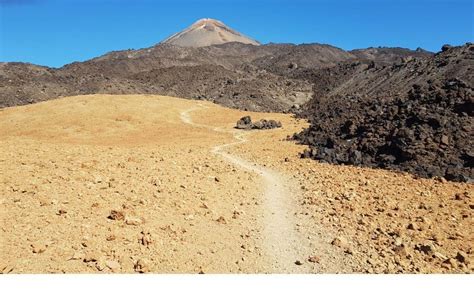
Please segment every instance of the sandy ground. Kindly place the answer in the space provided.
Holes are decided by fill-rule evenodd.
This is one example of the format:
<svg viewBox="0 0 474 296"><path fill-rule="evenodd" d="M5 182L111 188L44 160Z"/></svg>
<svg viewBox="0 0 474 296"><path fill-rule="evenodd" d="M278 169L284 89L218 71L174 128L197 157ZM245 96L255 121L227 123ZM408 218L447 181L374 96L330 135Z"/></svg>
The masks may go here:
<svg viewBox="0 0 474 296"><path fill-rule="evenodd" d="M94 273L98 272L221 273L412 272L473 272L473 185L415 178L407 174L324 164L298 157L304 148L285 138L307 124L284 114L261 114L228 109L210 103L157 96L132 95L120 96L93 95L65 98L28 106L0 109L0 211L0 271L4 273ZM281 120L284 128L270 131L238 131L232 128L238 119L248 114L254 119L264 118Z"/></svg>

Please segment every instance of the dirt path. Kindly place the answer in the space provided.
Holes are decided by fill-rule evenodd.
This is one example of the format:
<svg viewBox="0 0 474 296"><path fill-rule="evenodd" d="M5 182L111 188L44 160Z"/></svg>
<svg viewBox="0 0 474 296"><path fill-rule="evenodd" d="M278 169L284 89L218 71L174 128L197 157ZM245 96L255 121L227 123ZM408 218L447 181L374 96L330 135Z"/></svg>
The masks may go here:
<svg viewBox="0 0 474 296"><path fill-rule="evenodd" d="M270 271L280 273L310 272L312 269L310 265L300 266L296 264L296 260L302 262L307 258L310 253L308 244L296 230L297 223L294 216L296 205L294 202L299 191L291 191L287 188L297 188L297 186L292 186L286 178L280 174L274 171L263 167L230 153L226 152L226 148L247 142L249 140L245 136L245 132L227 129L194 123L190 115L191 112L205 108L203 105L198 108L192 108L185 111L181 112L180 117L183 122L197 127L211 129L216 132L232 134L236 141L212 147L211 152L223 158L227 161L238 166L247 171L253 172L261 176L262 184L264 188L264 194L262 198L263 218L261 222L264 230L263 237L263 243L264 255L268 257L272 265Z"/></svg>

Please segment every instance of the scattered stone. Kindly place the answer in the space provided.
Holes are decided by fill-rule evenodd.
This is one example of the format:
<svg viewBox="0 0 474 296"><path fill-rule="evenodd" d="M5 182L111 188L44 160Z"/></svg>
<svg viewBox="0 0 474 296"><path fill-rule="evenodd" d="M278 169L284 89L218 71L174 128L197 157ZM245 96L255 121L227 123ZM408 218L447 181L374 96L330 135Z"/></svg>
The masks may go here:
<svg viewBox="0 0 474 296"><path fill-rule="evenodd" d="M299 266L303 265L303 263L299 260L297 260L296 259L295 264Z"/></svg>
<svg viewBox="0 0 474 296"><path fill-rule="evenodd" d="M142 245L147 246L151 244L153 242L151 234L148 232L142 231L141 234L141 238L139 240Z"/></svg>
<svg viewBox="0 0 474 296"><path fill-rule="evenodd" d="M138 217L128 216L125 218L125 222L127 225L131 225L135 226L139 225L143 223L142 219Z"/></svg>
<svg viewBox="0 0 474 296"><path fill-rule="evenodd" d="M332 240L331 244L338 247L344 248L348 247L348 243L346 239L342 237L337 237Z"/></svg>
<svg viewBox="0 0 474 296"><path fill-rule="evenodd" d="M466 264L468 260L467 254L466 253L462 251L458 251L457 256L456 254L455 260L456 258L459 262L464 263Z"/></svg>
<svg viewBox="0 0 474 296"><path fill-rule="evenodd" d="M125 216L123 212L121 211L113 210L109 213L111 214L106 218L108 218L112 220L124 220Z"/></svg>
<svg viewBox="0 0 474 296"><path fill-rule="evenodd" d="M99 259L99 257L97 253L87 253L83 258L83 262L89 263L87 262L97 262Z"/></svg>
<svg viewBox="0 0 474 296"><path fill-rule="evenodd" d="M439 252L434 252L433 255L434 257L443 261L445 261L449 258L443 254Z"/></svg>
<svg viewBox="0 0 474 296"><path fill-rule="evenodd" d="M402 239L399 237L397 237L394 242L395 246L401 246L403 243Z"/></svg>
<svg viewBox="0 0 474 296"><path fill-rule="evenodd" d="M449 145L449 137L445 135L442 135L441 138L440 142L445 145Z"/></svg>
<svg viewBox="0 0 474 296"><path fill-rule="evenodd" d="M63 209L59 209L57 213L57 215L63 215L67 213L67 211Z"/></svg>
<svg viewBox="0 0 474 296"><path fill-rule="evenodd" d="M46 206L50 204L50 201L48 199L44 198L40 198L39 200L40 204L40 206Z"/></svg>
<svg viewBox="0 0 474 296"><path fill-rule="evenodd" d="M314 263L320 263L321 258L318 256L310 256L308 259L309 262Z"/></svg>
<svg viewBox="0 0 474 296"><path fill-rule="evenodd" d="M412 230L419 230L420 228L417 223L413 222L409 224L408 223L407 229Z"/></svg>
<svg viewBox="0 0 474 296"><path fill-rule="evenodd" d="M101 176L96 175L95 177L94 175L94 178L93 183L95 184L102 183L102 181L103 181Z"/></svg>
<svg viewBox="0 0 474 296"><path fill-rule="evenodd" d="M150 268L148 262L144 259L138 259L134 266L134 270L139 273L146 273L150 271Z"/></svg>
<svg viewBox="0 0 474 296"><path fill-rule="evenodd" d="M420 244L415 247L415 249L419 250L419 251L428 255L430 255L434 253L435 249L434 245L430 243L425 243L427 244Z"/></svg>
<svg viewBox="0 0 474 296"><path fill-rule="evenodd" d="M34 243L32 244L31 245L32 251L33 253L38 254L45 252L48 246L46 244L38 243Z"/></svg>
<svg viewBox="0 0 474 296"><path fill-rule="evenodd" d="M345 253L349 255L353 255L354 253L353 249L352 248L348 246L348 248L347 246L344 250L344 254Z"/></svg>
<svg viewBox="0 0 474 296"><path fill-rule="evenodd" d="M227 223L226 219L222 216L220 216L217 220L216 218L216 222L223 224L227 224Z"/></svg>
<svg viewBox="0 0 474 296"><path fill-rule="evenodd" d="M401 246L396 246L393 250L398 256L402 257L402 258L407 256L408 254L408 252L405 246L403 245L399 245Z"/></svg>
<svg viewBox="0 0 474 296"><path fill-rule="evenodd" d="M234 210L233 213L232 217L233 219L237 219L239 217L240 213L239 211Z"/></svg>

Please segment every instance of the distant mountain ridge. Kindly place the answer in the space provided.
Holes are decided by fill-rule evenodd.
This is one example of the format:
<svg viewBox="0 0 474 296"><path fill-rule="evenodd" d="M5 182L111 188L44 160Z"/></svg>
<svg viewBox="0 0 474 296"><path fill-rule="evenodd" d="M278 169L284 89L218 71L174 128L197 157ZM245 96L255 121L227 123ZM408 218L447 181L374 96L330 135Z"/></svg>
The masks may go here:
<svg viewBox="0 0 474 296"><path fill-rule="evenodd" d="M225 106L258 111L287 111L293 106L303 104L309 100L315 90L325 90L340 76L324 76L321 81L330 80L327 85L314 88L319 83L313 78L321 76L322 70L353 62L390 64L413 58L424 58L431 57L433 53L396 48L382 48L348 51L329 45L321 44L268 44L262 45L225 26L222 22L209 19L204 19L197 22L189 28L172 36L161 43L148 48L133 50L114 51L88 61L72 63L57 69L23 63L0 63L0 107L4 107L28 104L64 96L99 93L118 94L156 94L198 99L210 100ZM211 40L220 44L201 46L210 41L209 37L202 42L188 37L196 31L206 31L206 36L215 36L216 32L231 34L231 38ZM182 40L194 40L192 46L183 46Z"/></svg>

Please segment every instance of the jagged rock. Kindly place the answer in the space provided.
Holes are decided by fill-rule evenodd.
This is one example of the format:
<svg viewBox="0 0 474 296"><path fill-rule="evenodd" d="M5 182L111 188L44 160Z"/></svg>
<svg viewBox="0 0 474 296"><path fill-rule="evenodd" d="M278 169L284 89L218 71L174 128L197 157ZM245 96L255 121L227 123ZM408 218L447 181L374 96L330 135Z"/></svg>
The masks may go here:
<svg viewBox="0 0 474 296"><path fill-rule="evenodd" d="M237 120L236 128L241 129L250 129L252 124L252 121L250 116L244 116L246 117L242 117L238 122Z"/></svg>

